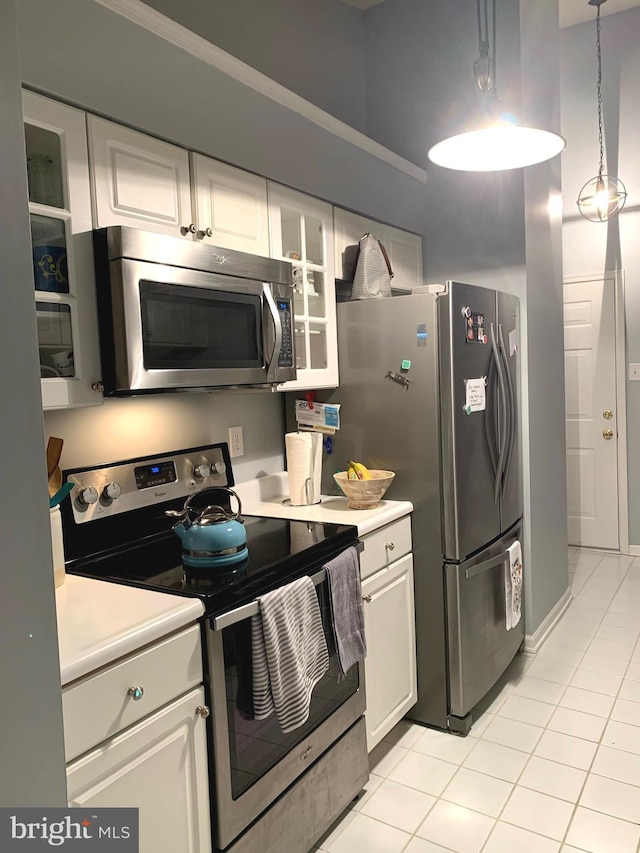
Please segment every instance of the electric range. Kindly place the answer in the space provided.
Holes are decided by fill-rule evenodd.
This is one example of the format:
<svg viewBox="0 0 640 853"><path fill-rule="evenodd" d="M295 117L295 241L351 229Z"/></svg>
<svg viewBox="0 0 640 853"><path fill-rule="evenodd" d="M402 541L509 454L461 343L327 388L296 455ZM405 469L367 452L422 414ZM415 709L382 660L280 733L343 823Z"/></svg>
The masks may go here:
<svg viewBox="0 0 640 853"><path fill-rule="evenodd" d="M350 546L360 547L355 526L328 524L259 517L244 517L249 557L233 566L197 570L182 565L182 543L165 512L182 510L187 497L197 509L214 503L232 510L229 492L217 491L235 485L227 444L214 444L99 466L64 471L65 478L74 484L70 499L61 506L67 572L202 600L206 609L201 625L207 728L212 830L216 852L247 853L259 850L309 849L363 787L369 775L364 717L365 695L361 663L355 663L343 678L340 672L324 564ZM252 619L260 612L258 597L302 576L307 574L315 585L329 658L329 669L313 688L307 721L291 732L282 733L275 715L263 720L248 716L245 686L252 670ZM307 803L307 821L296 820L301 801ZM320 786L332 790L331 798L316 796ZM276 849L265 839L278 839Z"/></svg>
<svg viewBox="0 0 640 853"><path fill-rule="evenodd" d="M308 573L357 541L356 526L243 516L249 554L245 560L228 567L197 569L182 565L182 543L165 511L182 509L186 497L199 492L191 501L192 506L218 504L230 508L229 495L215 490L235 484L226 442L138 458L108 465L65 470L64 477L74 484L70 501L63 502L62 511L67 572L174 594L201 598L209 617L243 604L268 590Z"/></svg>

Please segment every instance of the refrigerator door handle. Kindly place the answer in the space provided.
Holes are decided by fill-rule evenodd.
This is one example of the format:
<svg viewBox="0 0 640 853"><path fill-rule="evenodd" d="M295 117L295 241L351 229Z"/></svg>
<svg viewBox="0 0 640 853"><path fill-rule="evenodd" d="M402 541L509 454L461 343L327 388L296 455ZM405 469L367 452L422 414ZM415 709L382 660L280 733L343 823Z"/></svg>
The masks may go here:
<svg viewBox="0 0 640 853"><path fill-rule="evenodd" d="M508 551L505 551L493 558L476 566L469 568L465 570L465 579L469 580L470 579L491 570L506 560L508 555Z"/></svg>
<svg viewBox="0 0 640 853"><path fill-rule="evenodd" d="M503 359L506 378L506 385L508 401L507 405L509 416L509 434L507 450L507 454L503 478L503 489L507 482L512 460L515 440L516 426L516 403L514 389L510 370L508 365L506 348L504 342L502 325L499 325L499 337L500 351Z"/></svg>
<svg viewBox="0 0 640 853"><path fill-rule="evenodd" d="M485 431L490 460L494 478L494 484L497 474L498 450L497 444L498 428L498 401L497 396L491 393L497 370L493 351L490 358L488 377L488 391L487 408L485 414Z"/></svg>
<svg viewBox="0 0 640 853"><path fill-rule="evenodd" d="M497 344L494 324L490 324L491 344L496 364L498 379L500 410L499 449L496 477L494 492L494 502L497 502L501 489L507 445L507 438L506 431L504 427L507 421L507 406L505 386L505 382L503 374L503 369Z"/></svg>

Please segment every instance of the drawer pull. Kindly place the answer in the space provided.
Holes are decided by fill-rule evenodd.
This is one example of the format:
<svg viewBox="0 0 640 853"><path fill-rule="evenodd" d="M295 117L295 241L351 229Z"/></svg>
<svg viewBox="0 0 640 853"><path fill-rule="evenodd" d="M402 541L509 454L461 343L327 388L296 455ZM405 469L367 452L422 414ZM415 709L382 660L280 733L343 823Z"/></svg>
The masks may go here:
<svg viewBox="0 0 640 853"><path fill-rule="evenodd" d="M370 603L372 599L372 596L369 594L362 596L362 600L367 603Z"/></svg>
<svg viewBox="0 0 640 853"><path fill-rule="evenodd" d="M389 551L393 551L395 548L395 544L392 542L388 543L387 542L385 546Z"/></svg>
<svg viewBox="0 0 640 853"><path fill-rule="evenodd" d="M139 701L143 696L145 690L141 687L130 687L128 690L128 695L135 701Z"/></svg>
<svg viewBox="0 0 640 853"><path fill-rule="evenodd" d="M210 714L210 709L206 705L202 706L198 706L196 709L196 714L200 716L203 720L204 719L208 718Z"/></svg>

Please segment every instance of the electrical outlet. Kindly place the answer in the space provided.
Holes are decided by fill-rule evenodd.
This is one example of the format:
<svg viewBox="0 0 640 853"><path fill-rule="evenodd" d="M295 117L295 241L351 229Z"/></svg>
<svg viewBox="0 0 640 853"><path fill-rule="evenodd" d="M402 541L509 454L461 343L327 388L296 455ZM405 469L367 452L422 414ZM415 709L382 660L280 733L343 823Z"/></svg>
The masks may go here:
<svg viewBox="0 0 640 853"><path fill-rule="evenodd" d="M243 430L242 426L234 426L229 428L229 447L230 457L238 457L244 455L243 436Z"/></svg>

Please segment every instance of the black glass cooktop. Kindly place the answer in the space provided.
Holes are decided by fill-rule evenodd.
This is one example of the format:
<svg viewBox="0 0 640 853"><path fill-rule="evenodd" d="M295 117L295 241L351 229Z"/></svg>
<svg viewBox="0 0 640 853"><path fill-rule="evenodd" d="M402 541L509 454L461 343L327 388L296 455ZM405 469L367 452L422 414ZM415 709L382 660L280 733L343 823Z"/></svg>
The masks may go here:
<svg viewBox="0 0 640 853"><path fill-rule="evenodd" d="M257 596L306 573L313 573L334 556L357 540L357 528L352 526L316 523L244 516L249 558L233 566L210 569L195 569L181 565L182 542L173 531L119 549L88 557L71 560L65 568L71 573L202 599L209 617L249 602Z"/></svg>

